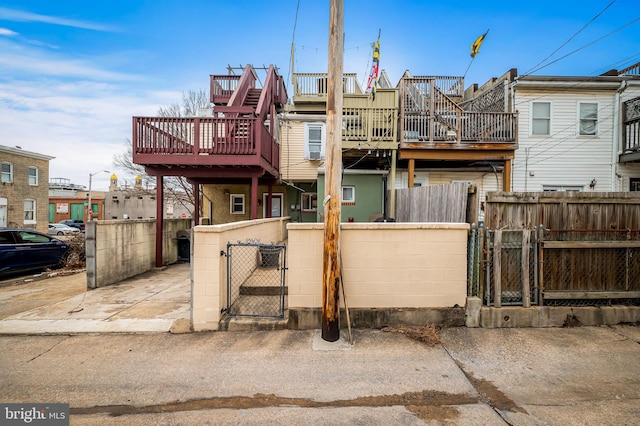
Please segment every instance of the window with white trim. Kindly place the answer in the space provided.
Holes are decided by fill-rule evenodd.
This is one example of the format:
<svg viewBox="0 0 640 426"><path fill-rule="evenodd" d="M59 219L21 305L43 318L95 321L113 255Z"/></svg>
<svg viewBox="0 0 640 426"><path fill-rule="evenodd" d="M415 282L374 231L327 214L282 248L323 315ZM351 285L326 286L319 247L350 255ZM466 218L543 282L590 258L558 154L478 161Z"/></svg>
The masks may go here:
<svg viewBox="0 0 640 426"><path fill-rule="evenodd" d="M230 194L230 214L245 214L245 194Z"/></svg>
<svg viewBox="0 0 640 426"><path fill-rule="evenodd" d="M314 212L317 211L317 193L303 193L302 196L302 211L310 212Z"/></svg>
<svg viewBox="0 0 640 426"><path fill-rule="evenodd" d="M13 167L12 163L4 162L2 164L1 174L1 178L0 179L2 183L12 183L13 181Z"/></svg>
<svg viewBox="0 0 640 426"><path fill-rule="evenodd" d="M24 204L24 224L36 224L36 200L32 199L25 199Z"/></svg>
<svg viewBox="0 0 640 426"><path fill-rule="evenodd" d="M551 102L532 102L531 111L532 111L531 132L532 135L542 135L546 136L550 135L551 107Z"/></svg>
<svg viewBox="0 0 640 426"><path fill-rule="evenodd" d="M28 167L28 177L29 185L33 186L37 186L38 184L38 168L33 166Z"/></svg>
<svg viewBox="0 0 640 426"><path fill-rule="evenodd" d="M579 105L579 135L593 136L597 134L598 116L598 104L589 102L580 102Z"/></svg>
<svg viewBox="0 0 640 426"><path fill-rule="evenodd" d="M342 203L355 203L355 186L343 186L342 189Z"/></svg>
<svg viewBox="0 0 640 426"><path fill-rule="evenodd" d="M305 123L304 135L305 137L305 159L310 160L319 160L324 159L325 155L326 130L324 123Z"/></svg>

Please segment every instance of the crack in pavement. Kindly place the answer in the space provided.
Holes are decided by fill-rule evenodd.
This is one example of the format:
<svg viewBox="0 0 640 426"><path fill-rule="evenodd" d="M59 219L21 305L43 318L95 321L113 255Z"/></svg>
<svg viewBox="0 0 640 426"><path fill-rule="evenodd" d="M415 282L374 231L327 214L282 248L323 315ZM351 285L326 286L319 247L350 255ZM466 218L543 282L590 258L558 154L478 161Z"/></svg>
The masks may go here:
<svg viewBox="0 0 640 426"><path fill-rule="evenodd" d="M216 397L142 406L124 405L112 405L70 408L70 414L75 415L107 414L113 416L146 414L215 409L246 409L288 406L288 407L311 408L377 407L398 406L404 406L419 416L426 415L455 416L454 407L437 411L433 407L475 404L479 402L475 397L463 394L451 394L444 392L428 390L399 394L357 397L352 399L328 401L318 401L306 398L299 398L283 397L272 394L257 394L249 396ZM430 407L430 411L422 409L418 407Z"/></svg>

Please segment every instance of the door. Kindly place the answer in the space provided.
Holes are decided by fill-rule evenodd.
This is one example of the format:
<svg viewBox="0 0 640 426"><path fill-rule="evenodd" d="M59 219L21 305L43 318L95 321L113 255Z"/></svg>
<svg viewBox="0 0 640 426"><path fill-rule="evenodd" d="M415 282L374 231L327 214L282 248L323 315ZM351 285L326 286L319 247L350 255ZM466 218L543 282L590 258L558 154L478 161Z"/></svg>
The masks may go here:
<svg viewBox="0 0 640 426"><path fill-rule="evenodd" d="M70 210L71 215L70 219L75 220L80 220L84 221L84 204L80 204L76 203L75 204L71 204L71 212Z"/></svg>
<svg viewBox="0 0 640 426"><path fill-rule="evenodd" d="M271 217L275 218L276 217L282 217L282 206L283 194L279 193L275 194L275 192L272 196L272 202ZM267 216L267 208L268 192L263 195L263 217L266 218Z"/></svg>
<svg viewBox="0 0 640 426"><path fill-rule="evenodd" d="M5 227L7 227L7 198L0 197L0 228Z"/></svg>

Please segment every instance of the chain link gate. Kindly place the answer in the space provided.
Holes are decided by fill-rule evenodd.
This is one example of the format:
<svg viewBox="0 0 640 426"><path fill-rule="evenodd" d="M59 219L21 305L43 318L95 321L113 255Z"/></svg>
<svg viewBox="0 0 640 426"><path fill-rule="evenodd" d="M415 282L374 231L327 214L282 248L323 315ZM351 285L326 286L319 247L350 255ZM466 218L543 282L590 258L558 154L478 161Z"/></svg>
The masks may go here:
<svg viewBox="0 0 640 426"><path fill-rule="evenodd" d="M247 242L227 243L226 259L227 263L227 305L225 311L227 315L236 316L268 317L279 318L284 318L286 288L285 287L286 255L286 245L282 245Z"/></svg>

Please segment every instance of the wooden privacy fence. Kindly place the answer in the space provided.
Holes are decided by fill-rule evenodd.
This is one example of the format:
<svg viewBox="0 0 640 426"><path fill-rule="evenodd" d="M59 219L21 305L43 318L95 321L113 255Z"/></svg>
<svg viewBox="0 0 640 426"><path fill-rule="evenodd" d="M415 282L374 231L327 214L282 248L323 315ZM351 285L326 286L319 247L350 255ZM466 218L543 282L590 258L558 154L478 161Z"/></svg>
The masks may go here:
<svg viewBox="0 0 640 426"><path fill-rule="evenodd" d="M467 212L467 202L469 190L468 183L460 183L437 185L400 189L396 190L396 221L401 222L442 222L465 223Z"/></svg>
<svg viewBox="0 0 640 426"><path fill-rule="evenodd" d="M482 297L485 304L500 307L504 305L520 305L527 307L534 305L567 305L640 304L640 230L551 230L542 226L532 229L510 229L486 230L475 226L471 228L469 240L468 295Z"/></svg>

